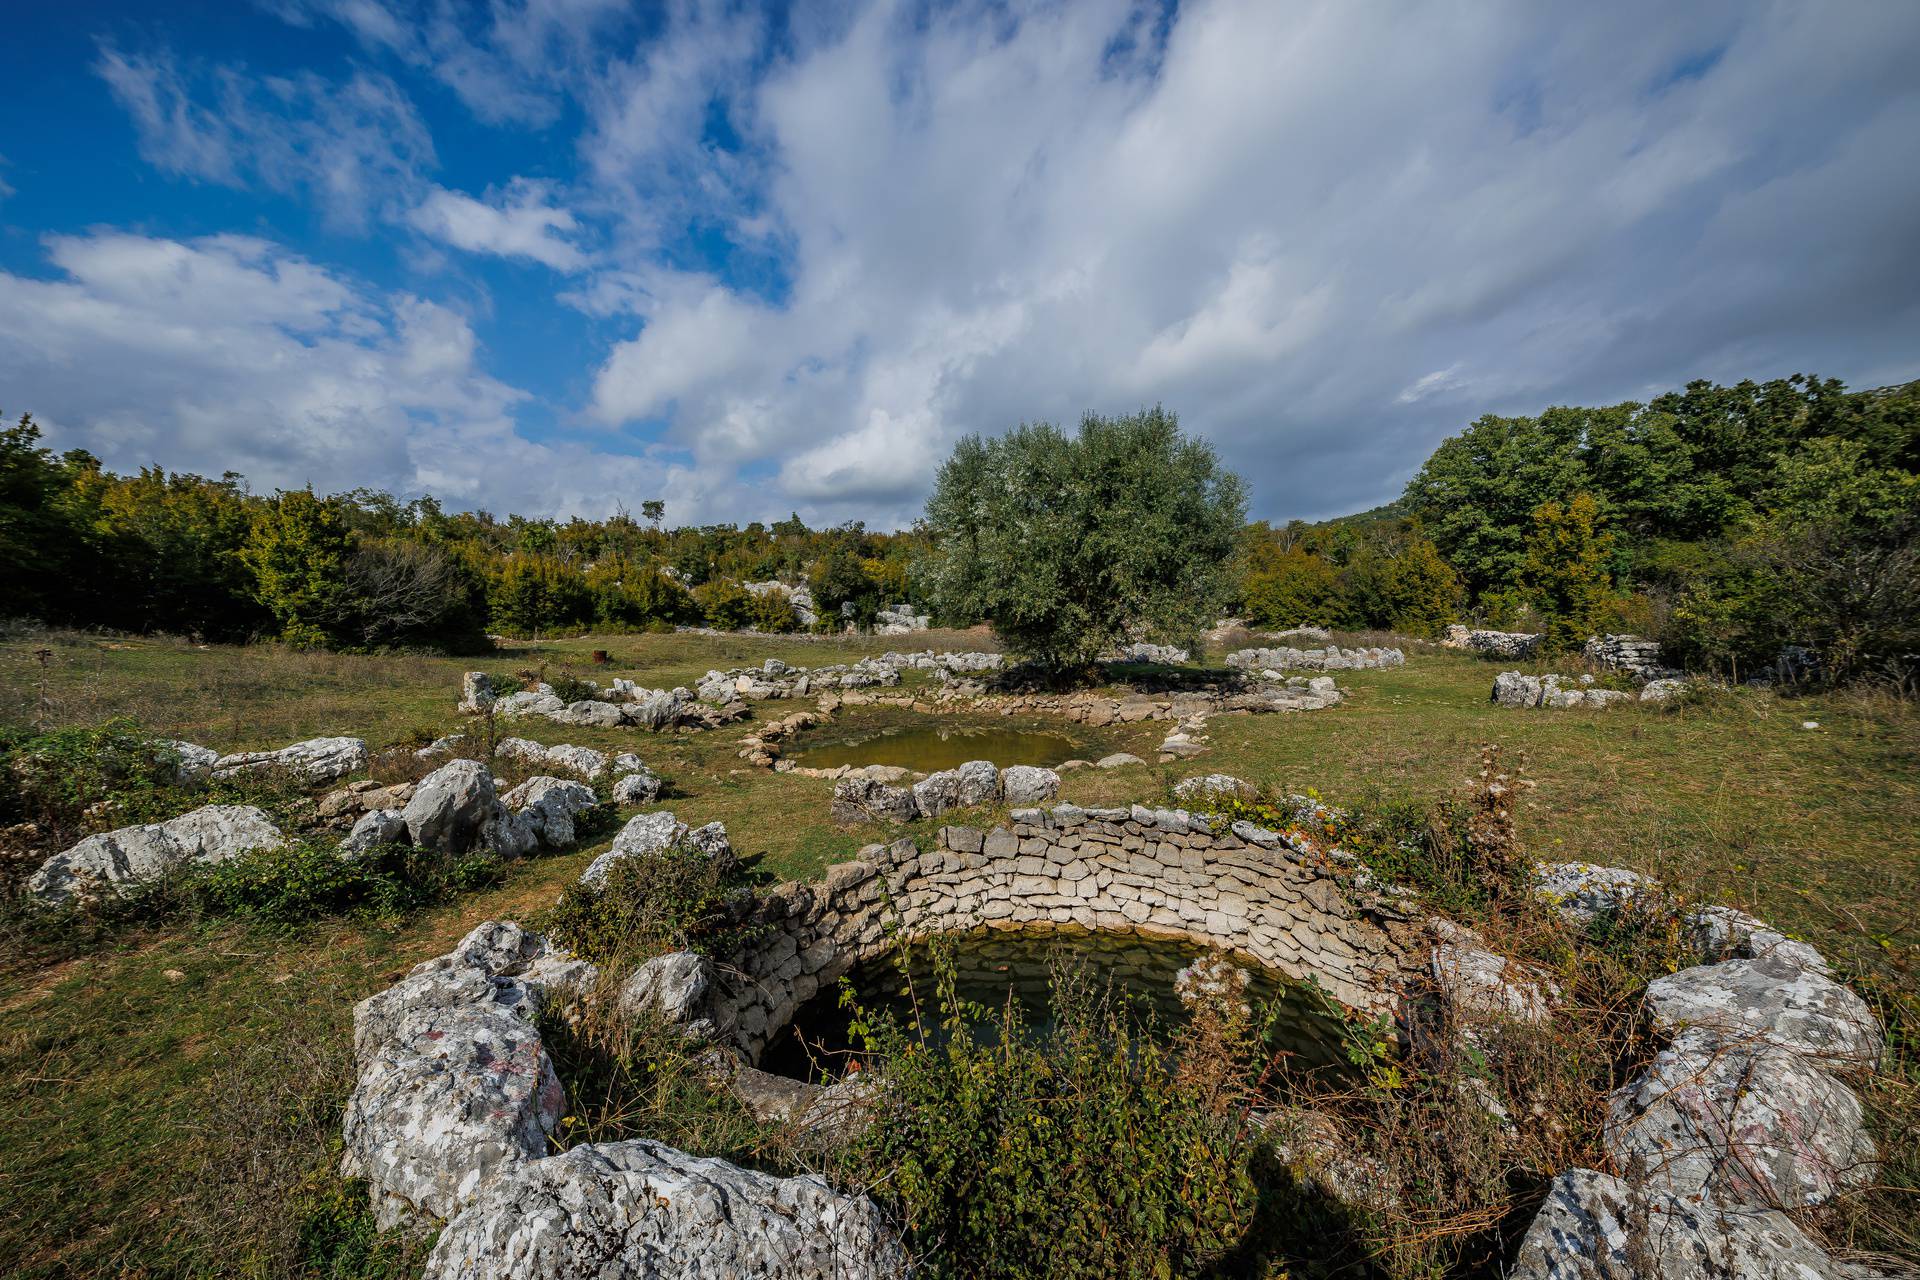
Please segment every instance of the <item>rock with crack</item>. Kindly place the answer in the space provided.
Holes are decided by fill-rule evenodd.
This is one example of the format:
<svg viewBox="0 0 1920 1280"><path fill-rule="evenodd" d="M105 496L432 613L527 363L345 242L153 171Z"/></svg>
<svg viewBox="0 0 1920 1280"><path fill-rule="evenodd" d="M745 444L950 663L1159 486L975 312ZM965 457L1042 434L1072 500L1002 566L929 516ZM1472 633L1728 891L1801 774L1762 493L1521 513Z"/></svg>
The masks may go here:
<svg viewBox="0 0 1920 1280"><path fill-rule="evenodd" d="M1689 910L1682 918L1685 940L1710 961L1732 958L1758 958L1772 956L1817 973L1829 973L1829 967L1823 956L1810 944L1790 938L1759 919L1731 907L1708 905Z"/></svg>
<svg viewBox="0 0 1920 1280"><path fill-rule="evenodd" d="M402 809L375 809L367 812L357 819L349 832L340 842L339 849L342 854L357 855L383 844L409 843L410 835Z"/></svg>
<svg viewBox="0 0 1920 1280"><path fill-rule="evenodd" d="M1761 1206L1804 1207L1822 1203L1846 1188L1872 1181L1875 1149L1864 1128L1862 1104L1852 1091L1807 1057L1761 1039L1726 1040L1709 1028L1683 1030L1638 1078L1612 1093L1604 1143L1616 1166L1638 1185L1665 1195Z"/></svg>
<svg viewBox="0 0 1920 1280"><path fill-rule="evenodd" d="M418 848L454 855L464 854L482 843L482 832L501 807L491 772L482 762L456 758L422 779L402 813L412 843Z"/></svg>
<svg viewBox="0 0 1920 1280"><path fill-rule="evenodd" d="M247 805L208 805L161 823L133 826L91 836L47 859L26 883L26 893L48 903L61 903L97 890L122 891L152 881L185 866L216 864L257 849L277 848L285 842L283 834L258 807Z"/></svg>
<svg viewBox="0 0 1920 1280"><path fill-rule="evenodd" d="M413 1215L451 1218L502 1168L540 1157L561 1113L563 1093L533 1021L545 1001L561 991L582 990L594 981L592 967L550 948L545 940L510 923L488 921L472 930L452 952L417 966L402 982L356 1005L354 1047L359 1076L345 1116L342 1175L367 1179L380 1224L389 1227Z"/></svg>
<svg viewBox="0 0 1920 1280"><path fill-rule="evenodd" d="M576 821L595 808L599 801L593 790L580 782L543 776L530 779L509 791L501 800L507 809L525 819L536 839L548 848L559 849L569 847L576 841Z"/></svg>
<svg viewBox="0 0 1920 1280"><path fill-rule="evenodd" d="M303 741L274 751L235 753L220 757L211 767L211 777L226 778L252 773L284 771L312 784L322 784L366 770L369 758L365 740L353 737L326 737Z"/></svg>
<svg viewBox="0 0 1920 1280"><path fill-rule="evenodd" d="M580 1276L698 1280L729 1280L749 1276L772 1280L886 1280L907 1275L907 1256L873 1204L863 1197L839 1194L815 1177L782 1178L678 1151L659 1142L639 1140L574 1147L571 1151L505 1170L441 1234L424 1271L428 1280L559 1280Z"/></svg>
<svg viewBox="0 0 1920 1280"><path fill-rule="evenodd" d="M637 967L620 989L617 999L620 1010L632 1016L650 1010L692 1034L711 1036L714 1029L709 1014L714 978L711 962L693 951L679 951L654 957Z"/></svg>
<svg viewBox="0 0 1920 1280"><path fill-rule="evenodd" d="M933 773L911 788L917 815L922 818L934 818L951 809L971 806L989 802L999 793L1000 771L989 761L968 761L954 769Z"/></svg>
<svg viewBox="0 0 1920 1280"><path fill-rule="evenodd" d="M663 787L663 781L651 772L644 771L625 774L617 779L612 788L612 798L616 804L636 807L653 803L658 799Z"/></svg>
<svg viewBox="0 0 1920 1280"><path fill-rule="evenodd" d="M848 776L836 782L831 805L831 814L834 821L842 825L854 825L873 820L896 822L912 821L919 812L914 794L910 789L896 786L870 777Z"/></svg>
<svg viewBox="0 0 1920 1280"><path fill-rule="evenodd" d="M1559 1174L1523 1239L1512 1266L1505 1274L1511 1280L1841 1280L1858 1274L1835 1263L1782 1212L1647 1194L1622 1180L1592 1170L1574 1169Z"/></svg>

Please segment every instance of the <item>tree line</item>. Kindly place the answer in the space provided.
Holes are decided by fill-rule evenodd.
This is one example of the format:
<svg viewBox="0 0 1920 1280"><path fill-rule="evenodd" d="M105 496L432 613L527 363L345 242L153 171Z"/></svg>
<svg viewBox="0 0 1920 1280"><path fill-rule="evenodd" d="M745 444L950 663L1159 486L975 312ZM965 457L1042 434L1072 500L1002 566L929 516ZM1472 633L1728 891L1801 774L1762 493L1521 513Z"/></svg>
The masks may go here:
<svg viewBox="0 0 1920 1280"><path fill-rule="evenodd" d="M1243 605L1261 625L1376 626L1426 635L1456 617L1498 628L1544 632L1552 649L1570 649L1598 631L1651 633L1688 667L1738 674L1767 667L1787 648L1803 649L1836 679L1874 672L1911 684L1920 661L1920 384L1851 393L1837 380L1802 376L1725 386L1701 380L1642 404L1551 408L1535 417L1484 416L1437 448L1392 507L1343 521L1250 528L1243 551Z"/></svg>
<svg viewBox="0 0 1920 1280"><path fill-rule="evenodd" d="M1189 636L1218 610L1239 610L1261 627L1310 625L1434 635L1453 620L1544 633L1555 651L1607 630L1654 634L1686 666L1741 675L1798 648L1836 679L1877 672L1910 685L1920 659L1920 384L1854 393L1835 380L1801 376L1725 387L1701 380L1643 404L1551 408L1534 417L1484 416L1437 448L1393 505L1333 522L1245 523L1241 483L1161 408L1112 419L1089 414L1073 436L1045 423L961 442L938 475L925 519L908 532L875 533L856 523L815 531L799 520L667 529L661 500L600 520L504 519L364 489L321 497L306 489L256 496L231 472L217 480L151 468L117 477L81 450L54 456L29 417L0 433L0 552L10 568L6 612L62 623L358 649L479 646L488 631L522 636L695 624L780 631L801 625L789 599L741 585L771 579L810 585L823 630L870 620L883 603L908 600L956 626L991 619L1012 652L1055 666L1082 664L1128 635Z"/></svg>
<svg viewBox="0 0 1920 1280"><path fill-rule="evenodd" d="M645 500L639 520L623 511L602 520L498 519L486 511L446 512L431 496L405 502L370 488L323 496L304 489L259 496L234 472L215 479L153 468L116 476L85 450L53 454L29 415L0 432L0 550L9 583L0 612L55 624L186 634L224 642L273 638L304 646L359 650L417 647L469 651L486 647L488 632L532 637L589 630L640 630L692 625L793 632L803 623L785 594L747 592L741 584L775 579L810 586L824 628L869 622L884 604L914 599L910 570L925 545L919 533L873 533L857 522L816 531L795 516L769 524L663 528L665 502Z"/></svg>

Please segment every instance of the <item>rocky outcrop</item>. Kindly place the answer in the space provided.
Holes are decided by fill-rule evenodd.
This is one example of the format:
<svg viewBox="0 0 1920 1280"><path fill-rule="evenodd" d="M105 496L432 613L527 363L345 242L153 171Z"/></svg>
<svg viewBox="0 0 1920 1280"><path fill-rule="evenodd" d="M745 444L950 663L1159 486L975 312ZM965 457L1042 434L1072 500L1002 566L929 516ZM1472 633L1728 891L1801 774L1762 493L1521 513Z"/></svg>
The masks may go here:
<svg viewBox="0 0 1920 1280"><path fill-rule="evenodd" d="M1779 1210L1815 1206L1874 1177L1875 1149L1864 1128L1862 1104L1846 1082L1873 1070L1885 1045L1882 1029L1862 999L1828 977L1828 966L1815 950L1730 907L1678 909L1654 880L1623 869L1546 863L1536 871L1536 892L1569 920L1586 926L1623 911L1677 918L1683 934L1709 962L1655 979L1645 991L1644 1008L1661 1048L1649 1066L1610 1095L1602 1142L1620 1178L1578 1169L1562 1174L1526 1235L1510 1275L1535 1280L1629 1275L1675 1280L1728 1276L1831 1277L1859 1274L1835 1264Z"/></svg>
<svg viewBox="0 0 1920 1280"><path fill-rule="evenodd" d="M910 604L904 602L882 607L876 613L873 629L875 634L882 635L904 634L928 630L931 616L913 612Z"/></svg>
<svg viewBox="0 0 1920 1280"><path fill-rule="evenodd" d="M701 1034L710 1034L714 1028L707 1017L714 980L711 962L696 953L681 950L654 957L637 967L622 986L617 997L621 1010L636 1015L650 1010L670 1022Z"/></svg>
<svg viewBox="0 0 1920 1280"><path fill-rule="evenodd" d="M789 584L774 579L756 582L741 582L741 589L756 597L772 595L784 598L793 609L796 621L802 629L812 629L819 620L815 599L809 587L804 584Z"/></svg>
<svg viewBox="0 0 1920 1280"><path fill-rule="evenodd" d="M507 809L523 818L538 841L549 848L567 848L576 842L576 822L596 807L599 801L592 789L579 782L541 775L528 780L506 793L502 800Z"/></svg>
<svg viewBox="0 0 1920 1280"><path fill-rule="evenodd" d="M210 772L213 778L227 778L251 773L284 772L311 784L324 784L365 770L370 759L364 739L349 737L327 737L302 741L274 751L234 753L221 757L212 764Z"/></svg>
<svg viewBox="0 0 1920 1280"><path fill-rule="evenodd" d="M1397 667L1405 664L1405 653L1397 648L1369 647L1342 649L1335 644L1320 648L1304 650L1290 647L1241 649L1228 655L1225 662L1232 667L1254 671L1317 670L1321 671L1375 669Z"/></svg>
<svg viewBox="0 0 1920 1280"><path fill-rule="evenodd" d="M1490 699L1496 705L1521 708L1544 707L1604 707L1634 700L1634 695L1628 692L1595 687L1593 676L1529 675L1514 670L1496 675Z"/></svg>
<svg viewBox="0 0 1920 1280"><path fill-rule="evenodd" d="M1475 629L1458 624L1446 626L1441 643L1446 648L1462 649L1502 659L1528 658L1537 653L1544 636L1533 633L1515 633Z"/></svg>
<svg viewBox="0 0 1920 1280"><path fill-rule="evenodd" d="M1259 791L1253 784L1227 774L1214 773L1184 779L1174 785L1173 791L1176 799L1189 802L1202 802L1210 799L1223 798L1253 799Z"/></svg>
<svg viewBox="0 0 1920 1280"><path fill-rule="evenodd" d="M1034 805L1048 803L1058 794L1061 779L1056 771L1030 766L1010 766L1002 771L987 761L970 761L952 770L938 771L909 786L895 785L884 778L885 770L868 769L846 775L836 782L832 804L833 820L845 826L871 821L905 822L936 817L952 809L1002 801L1010 805Z"/></svg>
<svg viewBox="0 0 1920 1280"><path fill-rule="evenodd" d="M207 780L219 759L218 754L210 749L184 740L163 740L156 744L166 756L165 762L170 765L170 779L176 786L195 786Z"/></svg>
<svg viewBox="0 0 1920 1280"><path fill-rule="evenodd" d="M890 1280L907 1275L907 1257L874 1205L863 1197L838 1194L816 1177L780 1178L715 1159L692 1156L657 1142L638 1140L579 1146L555 1156L520 1164L503 1172L441 1233L425 1269L427 1280L565 1280L585 1276L657 1280L730 1280L757 1276L770 1280Z"/></svg>
<svg viewBox="0 0 1920 1280"><path fill-rule="evenodd" d="M930 650L908 653L890 651L873 660L901 670L930 670L944 678L961 675L976 675L1000 671L1004 665L1004 657L1000 653L963 651L939 652Z"/></svg>
<svg viewBox="0 0 1920 1280"><path fill-rule="evenodd" d="M164 822L134 826L94 835L47 859L26 883L26 893L48 903L60 903L106 891L118 892L149 883L183 867L218 863L256 849L275 848L284 843L284 836L259 808L246 805L209 805Z"/></svg>
<svg viewBox="0 0 1920 1280"><path fill-rule="evenodd" d="M778 659L767 659L760 667L735 669L727 671L709 670L698 683L698 696L702 702L723 706L738 702L807 697L842 690L898 685L901 677L899 668L877 660L864 658L854 663L808 668L792 666Z"/></svg>
<svg viewBox="0 0 1920 1280"><path fill-rule="evenodd" d="M1859 1274L1838 1266L1781 1211L1652 1194L1626 1180L1590 1170L1576 1169L1559 1174L1523 1239L1512 1267L1506 1273L1510 1280L1766 1280L1842 1280Z"/></svg>
<svg viewBox="0 0 1920 1280"><path fill-rule="evenodd" d="M591 969L510 923L489 922L474 929L453 952L417 966L402 982L363 1001L353 1011L358 1081L346 1108L342 1174L368 1181L378 1220L387 1227L416 1214L444 1220L460 1212L502 1169L541 1156L560 1117L564 1095L533 1020L552 994L591 982Z"/></svg>

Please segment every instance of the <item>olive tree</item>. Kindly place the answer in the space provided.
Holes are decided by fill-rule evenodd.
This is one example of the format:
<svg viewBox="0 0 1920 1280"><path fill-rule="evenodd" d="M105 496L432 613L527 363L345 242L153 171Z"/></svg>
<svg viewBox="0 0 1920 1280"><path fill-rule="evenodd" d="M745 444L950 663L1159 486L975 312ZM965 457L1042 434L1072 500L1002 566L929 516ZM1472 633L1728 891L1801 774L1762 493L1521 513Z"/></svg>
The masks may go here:
<svg viewBox="0 0 1920 1280"><path fill-rule="evenodd" d="M934 607L950 619L986 619L1011 654L1057 671L1095 661L1104 651L1138 634L1161 641L1188 641L1231 593L1227 566L1245 511L1244 489L1238 477L1223 469L1210 444L1182 435L1175 415L1158 407L1115 419L1088 414L1073 437L1047 423L1025 425L997 438L964 437L940 471L925 516L935 549L928 567Z"/></svg>

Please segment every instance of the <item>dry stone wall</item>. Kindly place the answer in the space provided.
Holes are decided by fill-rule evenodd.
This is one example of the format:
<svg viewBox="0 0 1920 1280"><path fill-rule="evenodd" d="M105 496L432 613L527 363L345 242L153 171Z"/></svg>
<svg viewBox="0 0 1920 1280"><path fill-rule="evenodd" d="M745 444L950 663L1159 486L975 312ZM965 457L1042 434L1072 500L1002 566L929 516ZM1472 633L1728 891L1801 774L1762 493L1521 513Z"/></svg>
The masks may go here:
<svg viewBox="0 0 1920 1280"><path fill-rule="evenodd" d="M1015 810L1010 823L991 829L947 825L926 853L909 840L865 848L858 860L830 868L821 883L781 885L763 904L764 939L732 960L732 988L721 995L716 1021L752 1060L815 992L897 940L985 928L1068 927L1163 936L1219 948L1298 980L1316 980L1336 1001L1374 1014L1391 1009L1404 966L1407 919L1399 899L1352 889L1320 855L1296 850L1280 835L1240 821L1229 825L1180 810L1061 807Z"/></svg>

